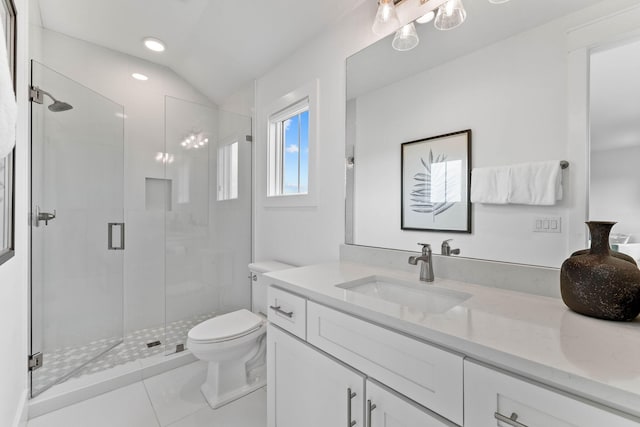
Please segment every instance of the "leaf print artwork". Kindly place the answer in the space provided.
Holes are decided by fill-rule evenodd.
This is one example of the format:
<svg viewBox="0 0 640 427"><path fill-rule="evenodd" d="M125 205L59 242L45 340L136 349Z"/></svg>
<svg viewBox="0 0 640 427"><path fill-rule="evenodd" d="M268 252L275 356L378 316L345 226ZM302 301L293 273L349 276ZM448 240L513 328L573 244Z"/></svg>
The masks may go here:
<svg viewBox="0 0 640 427"><path fill-rule="evenodd" d="M410 208L417 213L432 214L434 219L439 215L451 208L455 203L460 201L459 193L460 185L460 173L459 169L455 168L451 171L451 163L459 163L457 162L447 162L447 156L443 154L437 155L434 160L433 150L430 149L427 163L422 157L420 160L423 172L416 173L413 177L414 181L413 189L410 194L411 198Z"/></svg>

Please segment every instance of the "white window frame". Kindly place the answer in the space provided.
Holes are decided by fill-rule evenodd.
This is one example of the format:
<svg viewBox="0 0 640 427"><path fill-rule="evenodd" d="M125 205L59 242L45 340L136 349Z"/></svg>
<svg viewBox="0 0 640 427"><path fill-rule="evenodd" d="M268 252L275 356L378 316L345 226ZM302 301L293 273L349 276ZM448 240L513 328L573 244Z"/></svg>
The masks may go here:
<svg viewBox="0 0 640 427"><path fill-rule="evenodd" d="M288 93L274 101L266 110L267 141L266 148L266 178L264 186L264 197L263 202L265 207L302 207L317 206L317 181L316 177L317 165L318 98L318 79ZM279 135L277 123L304 111L308 111L309 118L308 141L308 185L306 193L284 194L279 194L279 190L282 186L282 145L277 143Z"/></svg>

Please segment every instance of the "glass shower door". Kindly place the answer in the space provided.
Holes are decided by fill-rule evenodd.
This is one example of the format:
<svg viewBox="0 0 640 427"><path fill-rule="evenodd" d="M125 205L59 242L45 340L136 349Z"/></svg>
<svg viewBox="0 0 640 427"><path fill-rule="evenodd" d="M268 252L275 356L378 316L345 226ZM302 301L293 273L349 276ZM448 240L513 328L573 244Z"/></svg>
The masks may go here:
<svg viewBox="0 0 640 427"><path fill-rule="evenodd" d="M87 364L123 341L123 251L124 247L123 192L123 147L124 114L123 107L37 62L32 62L32 115L31 242L32 326L31 346L32 354L42 354L42 366L32 371L32 397L71 376Z"/></svg>

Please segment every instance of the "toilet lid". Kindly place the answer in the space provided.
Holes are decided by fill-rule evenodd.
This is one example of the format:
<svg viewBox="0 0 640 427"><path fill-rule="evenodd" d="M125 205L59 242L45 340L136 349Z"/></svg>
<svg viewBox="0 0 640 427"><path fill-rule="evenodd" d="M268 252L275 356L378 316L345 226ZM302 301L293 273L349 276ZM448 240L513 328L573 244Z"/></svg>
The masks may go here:
<svg viewBox="0 0 640 427"><path fill-rule="evenodd" d="M236 311L218 316L200 323L189 331L188 336L191 340L198 341L219 341L229 339L246 334L260 327L264 319L246 309L242 309Z"/></svg>

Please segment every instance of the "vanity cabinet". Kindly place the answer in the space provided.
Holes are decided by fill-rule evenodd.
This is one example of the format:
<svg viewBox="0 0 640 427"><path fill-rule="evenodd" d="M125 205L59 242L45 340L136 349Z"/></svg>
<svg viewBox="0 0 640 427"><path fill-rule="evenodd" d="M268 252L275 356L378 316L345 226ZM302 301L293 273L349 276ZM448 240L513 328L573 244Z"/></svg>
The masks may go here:
<svg viewBox="0 0 640 427"><path fill-rule="evenodd" d="M297 317L284 315L272 309L267 337L268 377L268 427L326 427L330 426L365 427L488 427L640 427L639 419L626 416L571 395L486 366L453 352L278 289L269 288L270 301L298 313ZM303 312L306 331L301 331L302 318Z"/></svg>
<svg viewBox="0 0 640 427"><path fill-rule="evenodd" d="M270 325L267 334L267 357L270 362L268 368L268 427L325 427L329 426L414 427L454 427L455 425L419 406L387 388L370 380L366 380L364 375L344 365L274 326Z"/></svg>
<svg viewBox="0 0 640 427"><path fill-rule="evenodd" d="M364 376L326 356L306 344L274 326L269 324L267 336L268 380L267 386L268 412L268 427L313 427L346 426L355 421L354 426L364 426Z"/></svg>
<svg viewBox="0 0 640 427"><path fill-rule="evenodd" d="M534 384L476 363L466 360L464 381L465 387L465 427L485 427L491 425L521 427L637 427L639 423L555 391Z"/></svg>

